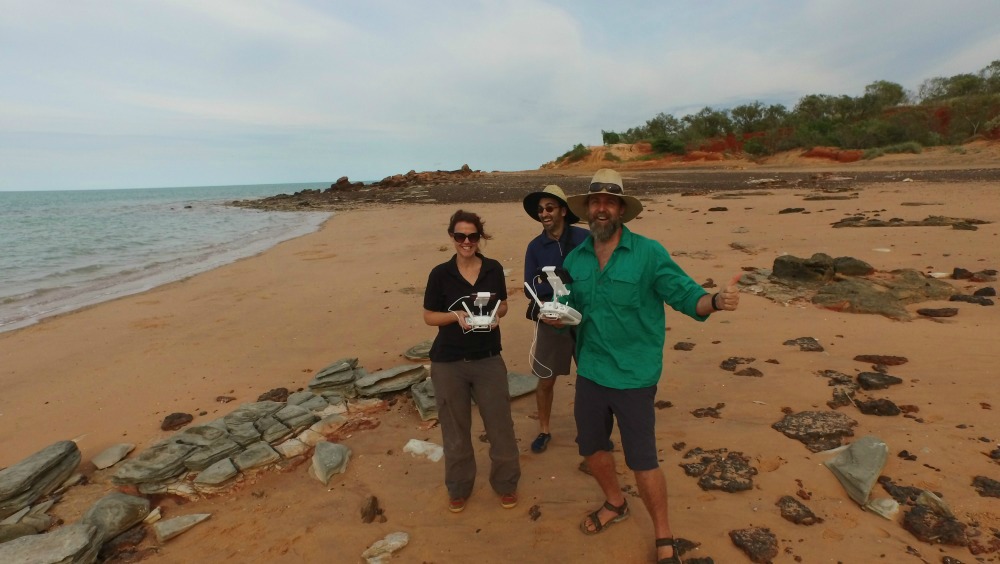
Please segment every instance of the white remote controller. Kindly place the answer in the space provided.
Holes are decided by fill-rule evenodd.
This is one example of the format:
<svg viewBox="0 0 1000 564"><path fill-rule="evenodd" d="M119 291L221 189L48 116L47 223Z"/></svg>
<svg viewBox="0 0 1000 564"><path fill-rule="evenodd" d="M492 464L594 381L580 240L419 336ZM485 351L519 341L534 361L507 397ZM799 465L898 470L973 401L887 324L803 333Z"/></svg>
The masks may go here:
<svg viewBox="0 0 1000 564"><path fill-rule="evenodd" d="M582 316L578 311L571 307L554 300L543 303L538 297L529 284L525 282L525 286L540 308L539 316L549 319L558 319L565 325L577 325L582 321ZM554 298L566 295L570 293L556 273L554 266L547 266L542 269L554 291Z"/></svg>
<svg viewBox="0 0 1000 564"><path fill-rule="evenodd" d="M463 302L463 307L468 314L466 321L470 327L470 331L481 332L486 332L491 331L496 320L496 315L500 306L499 299L491 314L487 315L483 314L477 315L473 314L466 303ZM488 292L478 292L473 303L482 313L482 308L486 306L492 295Z"/></svg>

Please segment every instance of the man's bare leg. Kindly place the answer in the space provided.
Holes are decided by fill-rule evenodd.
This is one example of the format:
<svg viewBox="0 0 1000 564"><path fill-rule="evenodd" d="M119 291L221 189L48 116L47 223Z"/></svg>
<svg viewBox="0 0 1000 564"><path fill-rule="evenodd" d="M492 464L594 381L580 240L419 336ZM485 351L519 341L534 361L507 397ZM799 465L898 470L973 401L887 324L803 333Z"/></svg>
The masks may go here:
<svg viewBox="0 0 1000 564"><path fill-rule="evenodd" d="M654 524L655 538L673 538L669 523L667 491L666 480L660 468L650 470L634 472L639 493L642 500ZM673 547L657 547L657 559L670 557L673 553Z"/></svg>
<svg viewBox="0 0 1000 564"><path fill-rule="evenodd" d="M626 500L619 484L615 468L615 461L612 453L608 451L600 451L585 458L588 464L591 473L598 483L607 501L613 506L620 507ZM597 516L603 525L619 515L602 506Z"/></svg>
<svg viewBox="0 0 1000 564"><path fill-rule="evenodd" d="M554 376L547 378L539 378L538 385L535 392L540 430L541 433L550 434L550 421L554 396L554 386L556 379Z"/></svg>

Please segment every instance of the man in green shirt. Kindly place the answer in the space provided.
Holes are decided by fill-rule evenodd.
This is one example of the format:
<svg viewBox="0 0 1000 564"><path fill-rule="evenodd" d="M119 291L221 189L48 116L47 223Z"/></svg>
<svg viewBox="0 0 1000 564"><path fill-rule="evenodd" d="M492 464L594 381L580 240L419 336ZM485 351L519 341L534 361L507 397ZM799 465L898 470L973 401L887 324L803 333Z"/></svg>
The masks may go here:
<svg viewBox="0 0 1000 564"><path fill-rule="evenodd" d="M631 232L624 224L639 215L643 207L637 198L625 195L620 174L612 169L601 169L594 175L588 194L568 197L569 210L588 221L592 235L568 255L563 265L573 279L568 303L583 315L578 329L576 350L578 371L574 411L579 449L607 499L603 506L587 516L580 526L585 534L595 534L629 516L629 507L618 482L610 437L617 419L626 463L634 473L640 496L654 523L658 563L680 563L669 524L666 481L658 463L655 436L655 394L662 370L666 323L663 303L700 322L716 311L735 310L740 302L736 275L722 292L710 295L674 262L661 243ZM559 322L545 321L558 327Z"/></svg>

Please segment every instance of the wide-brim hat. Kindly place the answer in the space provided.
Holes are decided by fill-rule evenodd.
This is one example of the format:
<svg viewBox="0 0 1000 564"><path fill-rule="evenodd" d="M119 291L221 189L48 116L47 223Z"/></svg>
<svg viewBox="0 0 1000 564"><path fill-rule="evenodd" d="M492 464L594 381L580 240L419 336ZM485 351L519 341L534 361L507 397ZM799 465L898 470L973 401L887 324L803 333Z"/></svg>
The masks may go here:
<svg viewBox="0 0 1000 564"><path fill-rule="evenodd" d="M621 219L623 223L631 220L638 216L643 210L643 205L637 198L625 194L621 176L617 171L610 169L601 169L596 172L591 181L588 193L571 196L566 200L570 211L579 217L588 218L588 197L593 194L602 193L610 194L621 198L624 204L624 208Z"/></svg>
<svg viewBox="0 0 1000 564"><path fill-rule="evenodd" d="M536 221L541 221L538 215L538 209L539 203L542 198L550 198L558 200L562 206L568 210L565 218L566 224L573 224L580 221L580 217L572 211L568 204L567 199L562 189L556 185L546 185L542 191L532 192L525 196L523 200L523 206L526 213Z"/></svg>

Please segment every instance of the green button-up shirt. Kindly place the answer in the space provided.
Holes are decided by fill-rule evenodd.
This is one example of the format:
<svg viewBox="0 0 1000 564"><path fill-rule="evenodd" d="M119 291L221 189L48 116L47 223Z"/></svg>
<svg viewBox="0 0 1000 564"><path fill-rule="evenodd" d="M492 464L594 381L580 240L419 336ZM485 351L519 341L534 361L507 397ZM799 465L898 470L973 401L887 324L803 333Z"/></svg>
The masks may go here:
<svg viewBox="0 0 1000 564"><path fill-rule="evenodd" d="M662 373L665 332L664 302L677 311L699 321L708 319L696 313L697 301L707 292L678 266L659 242L633 233L623 225L621 239L602 272L599 267L591 236L569 254L563 264L573 278L567 303L582 313L582 321L577 328L576 357L579 374L603 386L618 389L632 389L656 385Z"/></svg>

